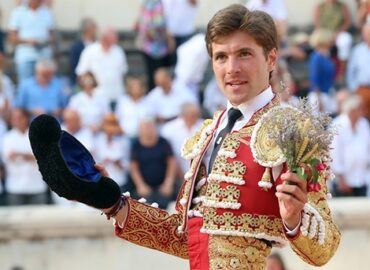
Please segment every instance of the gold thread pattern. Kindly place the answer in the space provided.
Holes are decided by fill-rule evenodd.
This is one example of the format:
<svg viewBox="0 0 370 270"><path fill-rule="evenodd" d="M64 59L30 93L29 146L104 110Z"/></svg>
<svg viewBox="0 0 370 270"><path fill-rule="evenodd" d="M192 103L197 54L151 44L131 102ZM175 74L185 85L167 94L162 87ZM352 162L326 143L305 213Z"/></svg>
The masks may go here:
<svg viewBox="0 0 370 270"><path fill-rule="evenodd" d="M265 270L266 257L270 254L271 248L261 241L257 239L248 237L225 236L211 235L209 239L209 250L210 270Z"/></svg>
<svg viewBox="0 0 370 270"><path fill-rule="evenodd" d="M181 221L181 215L177 214L169 215L166 211L140 203L132 199L128 199L130 212L123 229L116 235L135 244L164 252L182 258L188 258L187 243L187 233L179 234L177 229Z"/></svg>

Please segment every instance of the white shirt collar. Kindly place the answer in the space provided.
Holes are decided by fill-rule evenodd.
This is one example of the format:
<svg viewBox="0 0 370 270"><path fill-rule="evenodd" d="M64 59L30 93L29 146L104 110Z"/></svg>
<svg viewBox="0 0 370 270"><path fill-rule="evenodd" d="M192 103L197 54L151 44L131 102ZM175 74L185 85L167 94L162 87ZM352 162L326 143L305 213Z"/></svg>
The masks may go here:
<svg viewBox="0 0 370 270"><path fill-rule="evenodd" d="M266 105L272 100L274 96L271 86L270 86L258 95L250 100L235 107L238 109L242 112L243 116L243 118L248 118L248 119L257 111L262 108ZM229 109L233 107L231 103L228 100L227 105L227 111L229 111Z"/></svg>

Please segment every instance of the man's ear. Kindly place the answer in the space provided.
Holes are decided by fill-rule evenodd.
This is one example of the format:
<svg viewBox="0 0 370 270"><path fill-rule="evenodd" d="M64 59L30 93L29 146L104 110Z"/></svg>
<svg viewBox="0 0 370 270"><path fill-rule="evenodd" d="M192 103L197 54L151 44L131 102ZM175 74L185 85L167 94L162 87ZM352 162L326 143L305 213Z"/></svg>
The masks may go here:
<svg viewBox="0 0 370 270"><path fill-rule="evenodd" d="M278 52L276 48L273 48L268 54L267 58L268 64L268 68L270 72L274 70L277 62L278 56Z"/></svg>

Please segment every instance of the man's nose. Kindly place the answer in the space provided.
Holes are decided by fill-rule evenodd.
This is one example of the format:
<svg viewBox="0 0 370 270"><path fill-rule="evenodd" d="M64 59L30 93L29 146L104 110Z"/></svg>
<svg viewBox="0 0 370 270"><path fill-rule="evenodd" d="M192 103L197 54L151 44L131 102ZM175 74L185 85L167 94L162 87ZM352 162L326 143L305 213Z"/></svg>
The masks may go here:
<svg viewBox="0 0 370 270"><path fill-rule="evenodd" d="M227 73L230 74L239 73L241 71L240 60L233 57L230 57L228 60L227 69Z"/></svg>

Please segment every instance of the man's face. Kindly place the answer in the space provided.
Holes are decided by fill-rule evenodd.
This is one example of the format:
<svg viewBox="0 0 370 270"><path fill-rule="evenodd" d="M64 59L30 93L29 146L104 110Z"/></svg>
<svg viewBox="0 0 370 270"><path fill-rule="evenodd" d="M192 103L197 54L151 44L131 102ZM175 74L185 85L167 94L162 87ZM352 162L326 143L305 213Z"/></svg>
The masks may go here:
<svg viewBox="0 0 370 270"><path fill-rule="evenodd" d="M269 86L269 74L274 68L277 57L277 53L276 49L271 50L266 57L263 50L248 33L237 31L227 36L223 37L212 43L212 65L218 85L226 97L232 105L237 106L253 98L259 94Z"/></svg>

